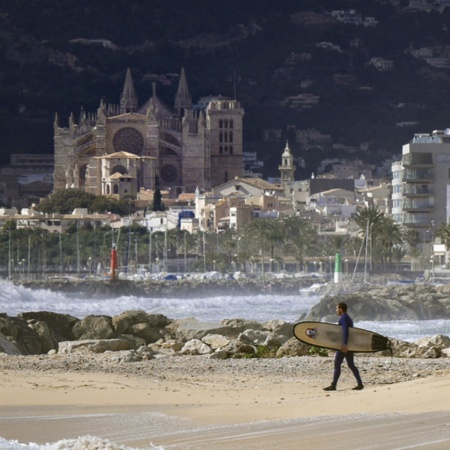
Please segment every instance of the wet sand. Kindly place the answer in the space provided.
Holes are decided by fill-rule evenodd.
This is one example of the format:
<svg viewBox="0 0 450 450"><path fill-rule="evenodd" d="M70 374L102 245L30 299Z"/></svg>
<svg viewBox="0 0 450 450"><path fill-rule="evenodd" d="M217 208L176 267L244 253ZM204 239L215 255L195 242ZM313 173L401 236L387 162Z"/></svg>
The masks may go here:
<svg viewBox="0 0 450 450"><path fill-rule="evenodd" d="M137 448L192 449L327 449L331 448L386 449L416 448L439 449L450 448L450 360L396 360L389 366L384 359L370 358L358 360L366 385L364 391L353 391L354 381L349 371L344 369L337 391L328 393L321 389L329 383L333 358L284 358L280 360L226 361L207 362L199 357L170 358L145 365L113 367L93 356L90 370L84 365L77 367L61 358L50 364L43 356L30 363L29 359L0 358L0 436L8 440L17 440L22 443L34 442L42 444L87 435L103 437L116 443Z"/></svg>

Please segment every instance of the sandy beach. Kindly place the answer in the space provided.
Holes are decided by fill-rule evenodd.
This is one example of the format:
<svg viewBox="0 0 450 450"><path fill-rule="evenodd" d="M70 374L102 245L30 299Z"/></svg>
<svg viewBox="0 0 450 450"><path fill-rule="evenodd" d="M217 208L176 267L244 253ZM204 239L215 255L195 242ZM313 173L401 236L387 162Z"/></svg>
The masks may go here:
<svg viewBox="0 0 450 450"><path fill-rule="evenodd" d="M444 449L450 446L450 359L429 360L358 356L357 361L365 383L364 391L353 391L354 379L345 367L337 391L328 393L321 389L330 382L333 361L331 357L310 357L215 361L202 357L169 357L137 363L116 363L110 354L99 355L65 355L15 357L0 355L0 436L7 440L16 440L22 443L35 442L40 444L87 435L103 437L119 444L137 448L192 449L314 449L339 448L378 449L411 448Z"/></svg>

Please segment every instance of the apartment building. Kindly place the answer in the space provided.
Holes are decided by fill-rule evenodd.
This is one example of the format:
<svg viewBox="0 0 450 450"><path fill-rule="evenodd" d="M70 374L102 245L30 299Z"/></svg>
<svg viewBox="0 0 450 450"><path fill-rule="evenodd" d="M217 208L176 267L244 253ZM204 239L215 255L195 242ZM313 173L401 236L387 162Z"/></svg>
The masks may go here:
<svg viewBox="0 0 450 450"><path fill-rule="evenodd" d="M434 131L430 134L415 134L411 142L403 146L401 160L397 161L392 164L393 179L392 184L392 215L394 221L409 228L419 231L424 241L429 242L433 237L434 230L448 221L449 215L450 181L450 129Z"/></svg>

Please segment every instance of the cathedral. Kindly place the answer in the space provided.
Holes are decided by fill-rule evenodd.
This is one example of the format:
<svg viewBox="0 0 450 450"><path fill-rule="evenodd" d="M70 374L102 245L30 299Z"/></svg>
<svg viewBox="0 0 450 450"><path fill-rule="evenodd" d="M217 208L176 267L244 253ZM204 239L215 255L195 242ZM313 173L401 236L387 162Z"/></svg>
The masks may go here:
<svg viewBox="0 0 450 450"><path fill-rule="evenodd" d="M168 191L174 196L186 192L194 192L197 188L206 190L243 174L243 109L238 101L222 97L208 97L203 109L193 107L185 72L181 70L173 109L167 106L158 98L154 82L152 97L140 106L133 82L131 72L128 68L119 105L105 105L102 100L96 113L89 114L82 110L78 122L70 115L68 128L61 128L56 114L54 126L54 148L55 152L54 191L69 188L78 188L96 195L135 195L142 190L160 188Z"/></svg>

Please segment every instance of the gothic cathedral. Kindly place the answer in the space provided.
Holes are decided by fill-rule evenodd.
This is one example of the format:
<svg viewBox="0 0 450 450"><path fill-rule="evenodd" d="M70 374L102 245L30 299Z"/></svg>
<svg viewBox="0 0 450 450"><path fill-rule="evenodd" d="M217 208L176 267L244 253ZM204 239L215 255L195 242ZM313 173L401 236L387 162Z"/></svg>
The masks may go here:
<svg viewBox="0 0 450 450"><path fill-rule="evenodd" d="M101 102L96 114L87 114L82 110L77 124L71 114L68 128L60 128L57 115L54 124L55 167L54 172L54 191L69 188L78 188L97 195L117 195L136 194L142 189L152 189L159 187L170 191L172 196L185 192L194 192L197 187L206 190L243 174L243 110L238 101L222 97L209 97L204 109L193 109L184 68L181 72L173 111L157 98L155 82L153 86L153 96L139 107L130 69L128 69L119 105L106 105Z"/></svg>

